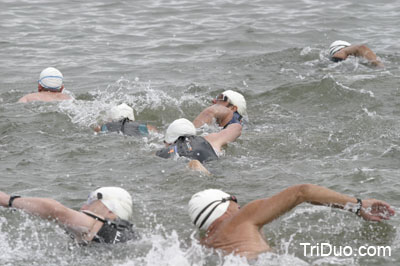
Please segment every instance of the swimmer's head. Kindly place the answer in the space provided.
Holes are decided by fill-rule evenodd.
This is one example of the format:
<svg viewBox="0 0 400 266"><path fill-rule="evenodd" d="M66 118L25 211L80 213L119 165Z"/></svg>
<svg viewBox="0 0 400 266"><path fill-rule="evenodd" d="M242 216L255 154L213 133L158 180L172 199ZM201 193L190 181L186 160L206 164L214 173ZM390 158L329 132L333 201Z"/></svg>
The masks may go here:
<svg viewBox="0 0 400 266"><path fill-rule="evenodd" d="M61 72L57 69L52 67L48 67L41 72L40 75L38 82L39 84L39 91L45 91L60 92L64 89L63 82L63 76Z"/></svg>
<svg viewBox="0 0 400 266"><path fill-rule="evenodd" d="M346 41L338 40L332 43L329 48L329 57L332 58L335 53L346 47L348 47L352 45Z"/></svg>
<svg viewBox="0 0 400 266"><path fill-rule="evenodd" d="M207 230L211 224L225 213L228 208L231 201L237 202L236 198L218 189L208 189L197 193L192 196L188 204L188 211L192 222L194 223L196 227L203 230Z"/></svg>
<svg viewBox="0 0 400 266"><path fill-rule="evenodd" d="M226 101L230 104L237 107L237 111L240 115L244 116L246 113L246 101L243 95L237 92L230 90L226 90L221 94L217 96L216 100Z"/></svg>
<svg viewBox="0 0 400 266"><path fill-rule="evenodd" d="M166 132L164 141L169 144L171 144L175 142L179 137L184 136L189 136L196 135L196 129L192 122L184 118L180 118L172 122L167 129Z"/></svg>
<svg viewBox="0 0 400 266"><path fill-rule="evenodd" d="M132 215L132 199L130 195L126 190L119 187L102 187L90 193L88 197L87 204L88 206L96 200L100 200L108 209L121 219L125 220L129 220Z"/></svg>
<svg viewBox="0 0 400 266"><path fill-rule="evenodd" d="M133 109L131 107L124 103L121 104L113 107L110 111L109 116L111 120L118 120L118 121L122 119L127 118L132 121L134 121L135 120L134 113Z"/></svg>

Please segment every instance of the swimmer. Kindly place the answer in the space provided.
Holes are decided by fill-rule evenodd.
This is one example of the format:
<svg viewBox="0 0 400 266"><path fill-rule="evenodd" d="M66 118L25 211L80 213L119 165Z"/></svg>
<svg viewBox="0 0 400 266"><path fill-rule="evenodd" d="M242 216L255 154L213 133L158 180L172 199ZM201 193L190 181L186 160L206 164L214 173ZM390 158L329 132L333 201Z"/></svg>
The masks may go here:
<svg viewBox="0 0 400 266"><path fill-rule="evenodd" d="M150 125L142 124L144 123L135 122L134 112L132 108L126 104L124 103L114 107L110 110L109 117L111 121L100 126L95 127L95 132L118 132L130 136L145 136L149 134L149 131L156 131L156 128Z"/></svg>
<svg viewBox="0 0 400 266"><path fill-rule="evenodd" d="M124 189L117 187L102 187L89 194L87 201L81 208L80 211L73 210L52 199L46 198L40 198L12 196L0 191L0 206L19 209L24 211L30 214L38 216L44 219L55 221L66 229L77 242L81 244L87 244L91 242L106 243L111 244L123 242L133 239L137 239L138 235L133 230L133 225L128 221L132 215L132 199L129 193Z"/></svg>
<svg viewBox="0 0 400 266"><path fill-rule="evenodd" d="M220 249L226 254L232 253L249 258L256 258L260 253L272 251L261 231L263 226L271 222L300 204L306 202L317 205L326 205L335 208L345 209L352 212L368 221L378 221L387 220L394 215L394 210L385 202L374 199L368 199L362 200L341 194L326 188L309 184L292 186L271 197L252 201L242 207L238 205L236 197L230 195L218 189L210 189L199 192L193 195L188 205L189 216L196 227L206 232L200 241L201 244L211 248Z"/></svg>
<svg viewBox="0 0 400 266"><path fill-rule="evenodd" d="M165 148L157 151L156 155L163 158L173 158L184 157L194 160L189 163L189 168L200 171L207 174L211 174L209 172L202 164L208 161L218 159L217 153L220 152L221 144L213 139L208 137L209 135L204 137L200 136L196 136L196 129L192 122L184 118L180 118L172 122L169 126L166 131L164 140Z"/></svg>
<svg viewBox="0 0 400 266"><path fill-rule="evenodd" d="M227 90L220 94L211 102L214 104L206 108L194 119L193 124L197 129L205 124L212 125L215 121L219 126L223 128L221 131L209 134L204 137L211 145L216 153L220 154L223 146L227 145L227 144L236 140L241 135L242 129L242 118L246 113L246 101L242 94L231 90ZM201 163L201 161L194 160L189 163L189 169L205 172L205 168ZM206 173L209 174L208 170Z"/></svg>
<svg viewBox="0 0 400 266"><path fill-rule="evenodd" d="M236 124L241 126L236 128L241 131L242 118L246 113L246 103L245 99L242 94L231 90L227 90L220 94L214 99L212 101L213 105L210 106L205 109L195 118L193 122L196 128L198 128L205 124L212 124L215 120L220 127L226 128L230 125Z"/></svg>
<svg viewBox="0 0 400 266"><path fill-rule="evenodd" d="M57 69L52 67L48 67L41 72L38 83L38 92L29 94L24 96L17 101L23 103L31 102L36 101L41 101L46 102L68 100L72 98L68 95L62 93L64 88L63 81L63 76L61 72Z"/></svg>
<svg viewBox="0 0 400 266"><path fill-rule="evenodd" d="M218 96L213 100L213 104L205 109L194 119L193 123L186 119L182 118L171 123L166 132L164 142L166 147L155 154L161 157L166 158L183 156L194 160L189 162L189 168L198 171L205 173L209 175L211 173L204 167L203 163L208 161L217 159L218 155L222 153L222 147L227 144L236 140L241 135L242 127L242 115L246 115L246 102L243 96L239 93L228 90ZM215 120L220 127L224 127L221 131L203 136L196 136L196 129L206 124L212 124Z"/></svg>
<svg viewBox="0 0 400 266"><path fill-rule="evenodd" d="M358 57L362 57L368 60L371 65L378 67L384 67L383 63L377 59L376 54L369 48L365 45L352 45L345 41L337 40L332 43L329 48L329 56L332 61L337 62L347 59L350 55Z"/></svg>

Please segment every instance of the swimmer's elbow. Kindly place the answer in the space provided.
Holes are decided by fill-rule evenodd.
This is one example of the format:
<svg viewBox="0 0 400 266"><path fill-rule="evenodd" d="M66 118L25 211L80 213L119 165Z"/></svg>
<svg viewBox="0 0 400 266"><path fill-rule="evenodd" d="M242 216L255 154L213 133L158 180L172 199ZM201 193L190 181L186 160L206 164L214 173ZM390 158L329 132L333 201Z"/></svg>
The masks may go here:
<svg viewBox="0 0 400 266"><path fill-rule="evenodd" d="M372 52L366 45L362 44L360 45L358 45L355 53L353 54L356 56L364 57L368 54L366 53Z"/></svg>
<svg viewBox="0 0 400 266"><path fill-rule="evenodd" d="M366 45L362 44L363 45L359 45L358 48L360 50L369 50L369 49Z"/></svg>
<svg viewBox="0 0 400 266"><path fill-rule="evenodd" d="M296 201L297 205L308 201L310 192L312 190L312 186L314 185L308 184L302 184L294 186L295 188Z"/></svg>
<svg viewBox="0 0 400 266"><path fill-rule="evenodd" d="M236 133L237 131L237 138L241 136L242 132L242 128L243 128L241 124L237 123L233 124L235 125Z"/></svg>

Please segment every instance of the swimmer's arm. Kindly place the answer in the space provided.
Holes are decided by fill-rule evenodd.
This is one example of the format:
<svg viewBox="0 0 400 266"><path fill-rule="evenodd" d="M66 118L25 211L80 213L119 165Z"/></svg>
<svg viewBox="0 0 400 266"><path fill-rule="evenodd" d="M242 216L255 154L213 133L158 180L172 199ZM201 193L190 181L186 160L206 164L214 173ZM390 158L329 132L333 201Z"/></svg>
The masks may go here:
<svg viewBox="0 0 400 266"><path fill-rule="evenodd" d="M78 227L84 227L90 229L93 224L93 219L84 214L69 208L56 201L52 199L44 198L16 198L12 203L12 207L22 210L30 214L38 216L42 218L42 219L53 220L73 230ZM4 207L8 207L8 203L10 196L3 192L0 192L0 205Z"/></svg>
<svg viewBox="0 0 400 266"><path fill-rule="evenodd" d="M242 126L238 123L234 123L229 125L224 129L216 133L212 133L204 137L213 147L213 148L219 152L221 151L222 146L234 141L241 135L242 130Z"/></svg>
<svg viewBox="0 0 400 266"><path fill-rule="evenodd" d="M365 45L353 45L342 49L336 53L335 53L333 57L336 58L344 60L345 59L349 56L351 55L359 57L362 57L366 59L373 65L379 67L384 67L383 63L377 59L377 57L375 53L369 48Z"/></svg>
<svg viewBox="0 0 400 266"><path fill-rule="evenodd" d="M194 119L193 124L194 124L196 128L198 128L205 124L212 124L214 120L214 118L220 127L224 126L232 119L233 115L233 111L228 108L221 105L215 104L211 106L210 106L205 109Z"/></svg>
<svg viewBox="0 0 400 266"><path fill-rule="evenodd" d="M307 202L318 205L328 205L337 208L344 208L348 203L357 204L357 199L353 197L350 197L320 186L309 184L303 184L290 187L275 195L269 198L253 201L242 208L241 213L242 219L246 219L245 216L252 223L260 228L264 225L272 221L303 202ZM394 211L387 203L373 199L362 200L362 209L360 214L365 220L380 221L383 219L389 219L389 216L394 215ZM373 208L373 211L368 211L367 208Z"/></svg>
<svg viewBox="0 0 400 266"><path fill-rule="evenodd" d="M28 102L27 98L29 97L24 96L22 97L18 100L18 103L27 103Z"/></svg>

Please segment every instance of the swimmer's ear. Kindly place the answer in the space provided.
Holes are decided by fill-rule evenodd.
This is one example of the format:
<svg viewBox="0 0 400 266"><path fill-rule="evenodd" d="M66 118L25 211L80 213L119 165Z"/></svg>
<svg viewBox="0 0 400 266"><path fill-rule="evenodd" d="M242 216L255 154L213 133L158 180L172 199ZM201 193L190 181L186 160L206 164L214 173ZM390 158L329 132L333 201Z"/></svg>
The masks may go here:
<svg viewBox="0 0 400 266"><path fill-rule="evenodd" d="M237 106L233 105L234 106L231 106L232 111L235 112L238 110Z"/></svg>

